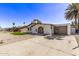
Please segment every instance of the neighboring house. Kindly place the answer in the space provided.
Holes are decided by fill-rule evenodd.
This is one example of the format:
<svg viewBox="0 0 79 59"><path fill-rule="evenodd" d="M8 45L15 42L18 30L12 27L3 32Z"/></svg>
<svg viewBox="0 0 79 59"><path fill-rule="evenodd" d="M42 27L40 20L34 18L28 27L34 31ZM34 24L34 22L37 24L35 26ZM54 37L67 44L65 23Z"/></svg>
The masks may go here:
<svg viewBox="0 0 79 59"><path fill-rule="evenodd" d="M0 26L0 31L2 31L3 30Z"/></svg>
<svg viewBox="0 0 79 59"><path fill-rule="evenodd" d="M28 30L27 26L23 26L18 28L21 30L19 31L24 32L28 32Z"/></svg>
<svg viewBox="0 0 79 59"><path fill-rule="evenodd" d="M29 32L37 34L50 34L48 35L55 34L69 34L67 35L71 34L71 28L70 24L47 24L43 23L36 19L34 20L33 21L33 22L26 27L28 28L23 28L21 29L23 33L23 30L25 32Z"/></svg>
<svg viewBox="0 0 79 59"><path fill-rule="evenodd" d="M22 27L19 26L14 28L17 30L15 31L26 32L27 32L27 26L20 26ZM13 27L9 28L4 28L4 31L13 32Z"/></svg>

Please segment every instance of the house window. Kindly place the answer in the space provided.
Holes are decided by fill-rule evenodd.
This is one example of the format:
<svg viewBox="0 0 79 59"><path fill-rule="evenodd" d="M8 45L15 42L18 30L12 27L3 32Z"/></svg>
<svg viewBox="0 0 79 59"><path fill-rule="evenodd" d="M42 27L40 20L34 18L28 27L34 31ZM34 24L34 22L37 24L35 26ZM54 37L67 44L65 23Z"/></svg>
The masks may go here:
<svg viewBox="0 0 79 59"><path fill-rule="evenodd" d="M28 28L29 31L31 31L31 28Z"/></svg>

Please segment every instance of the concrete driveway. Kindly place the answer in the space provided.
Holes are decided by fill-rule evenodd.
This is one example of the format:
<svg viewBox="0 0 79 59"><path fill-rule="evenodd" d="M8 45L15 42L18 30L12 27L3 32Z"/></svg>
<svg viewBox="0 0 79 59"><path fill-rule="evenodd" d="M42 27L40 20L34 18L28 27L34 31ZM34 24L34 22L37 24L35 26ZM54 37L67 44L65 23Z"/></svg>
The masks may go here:
<svg viewBox="0 0 79 59"><path fill-rule="evenodd" d="M11 35L9 33L5 34L4 33L5 38L5 40L7 36L7 39L11 39L15 41L16 41L16 42L9 41L13 43L5 44L0 46L0 55L16 56L28 56L26 55L31 56L72 56L79 55L78 52L78 50L73 50L72 48L76 47L77 45L77 43L74 37L75 36L66 36L62 38L64 40L59 40L55 39L51 40L47 39L43 36L33 36L32 34L33 37L27 39L21 40L24 38L26 38L26 36L21 36L23 37L19 36L19 37ZM15 40L19 39L21 39L17 41ZM2 36L0 36L1 38L3 36L2 34ZM15 39L12 39L13 38Z"/></svg>

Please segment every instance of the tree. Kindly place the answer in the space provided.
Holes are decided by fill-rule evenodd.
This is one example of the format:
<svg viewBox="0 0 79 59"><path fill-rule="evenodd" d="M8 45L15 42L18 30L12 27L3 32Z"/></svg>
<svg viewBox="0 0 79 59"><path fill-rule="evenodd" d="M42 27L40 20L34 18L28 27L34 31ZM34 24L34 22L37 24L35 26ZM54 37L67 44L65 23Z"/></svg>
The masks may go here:
<svg viewBox="0 0 79 59"><path fill-rule="evenodd" d="M77 4L78 5L77 3L71 3L73 4L69 4L65 12L65 18L68 20L75 20L75 27L77 24L77 28L75 29L79 29L79 25L78 27L79 20L79 16ZM78 22L77 21L78 19Z"/></svg>
<svg viewBox="0 0 79 59"><path fill-rule="evenodd" d="M68 6L65 13L65 18L69 20L74 20L75 19L75 25L77 25L77 29L79 34L79 3L73 3L68 5ZM78 46L72 49L75 49L79 47L79 40L78 40L78 37L76 36L76 40L78 44ZM77 21L78 20L78 21ZM76 21L77 21L77 22Z"/></svg>
<svg viewBox="0 0 79 59"><path fill-rule="evenodd" d="M25 22L22 23L25 25Z"/></svg>
<svg viewBox="0 0 79 59"><path fill-rule="evenodd" d="M12 23L14 28L15 25L15 22Z"/></svg>
<svg viewBox="0 0 79 59"><path fill-rule="evenodd" d="M13 25L12 30L14 32L16 27L15 26L15 22L13 22L12 25Z"/></svg>

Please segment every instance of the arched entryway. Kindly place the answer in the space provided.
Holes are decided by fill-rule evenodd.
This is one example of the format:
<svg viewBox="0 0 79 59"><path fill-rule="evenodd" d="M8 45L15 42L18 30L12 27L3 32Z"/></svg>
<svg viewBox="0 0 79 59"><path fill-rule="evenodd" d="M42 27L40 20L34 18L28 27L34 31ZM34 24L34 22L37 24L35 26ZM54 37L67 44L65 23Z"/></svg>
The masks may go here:
<svg viewBox="0 0 79 59"><path fill-rule="evenodd" d="M43 34L44 32L44 31L43 27L39 26L41 27L38 27L38 33Z"/></svg>

